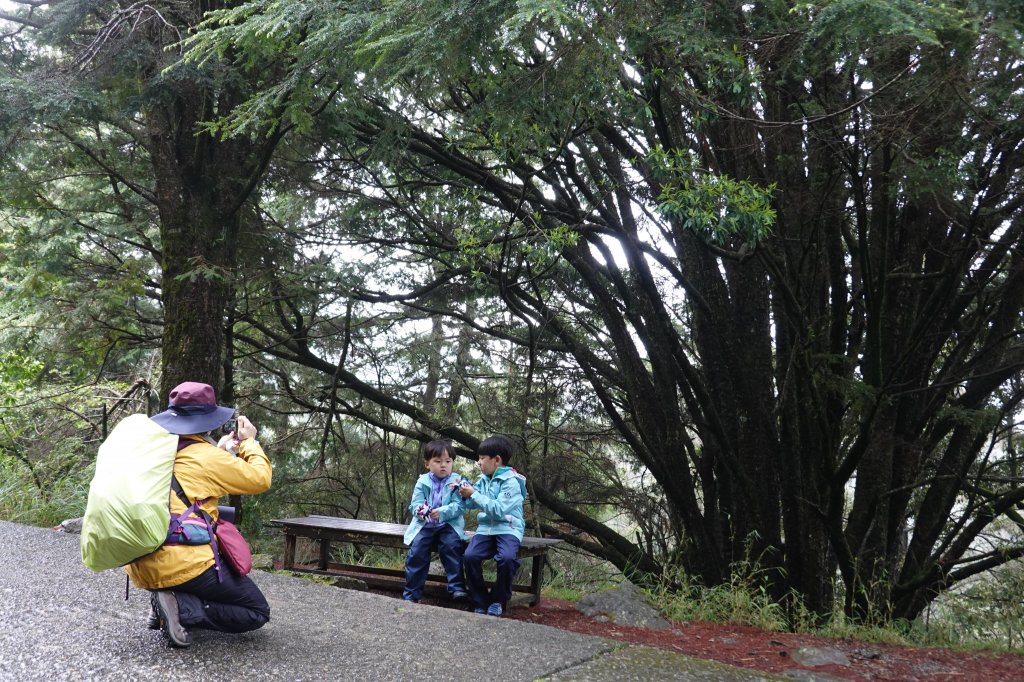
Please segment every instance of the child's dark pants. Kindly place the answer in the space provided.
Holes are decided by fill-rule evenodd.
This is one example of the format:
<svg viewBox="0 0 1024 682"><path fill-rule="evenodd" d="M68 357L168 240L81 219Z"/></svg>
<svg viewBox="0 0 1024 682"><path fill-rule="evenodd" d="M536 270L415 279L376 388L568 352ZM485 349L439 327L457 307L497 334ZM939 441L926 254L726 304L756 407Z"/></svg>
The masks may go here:
<svg viewBox="0 0 1024 682"><path fill-rule="evenodd" d="M405 567L406 583L403 593L403 600L419 600L422 596L423 590L429 570L431 553L436 551L446 572L448 593L452 595L466 591L464 583L462 559L464 546L462 540L450 524L445 523L436 527L423 527L414 538L408 550Z"/></svg>
<svg viewBox="0 0 1024 682"><path fill-rule="evenodd" d="M463 559L469 592L475 607L486 608L493 603L504 603L511 599L513 580L521 564L517 557L521 542L513 535L506 534L496 535L475 534L465 552ZM488 592L482 573L482 562L493 557L496 563L496 578L492 589Z"/></svg>

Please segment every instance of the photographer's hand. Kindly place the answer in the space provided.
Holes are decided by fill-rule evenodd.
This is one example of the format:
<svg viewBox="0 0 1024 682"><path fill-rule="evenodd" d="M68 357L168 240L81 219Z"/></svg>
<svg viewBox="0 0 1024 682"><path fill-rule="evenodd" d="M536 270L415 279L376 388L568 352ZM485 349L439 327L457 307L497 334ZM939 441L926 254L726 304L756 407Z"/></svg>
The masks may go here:
<svg viewBox="0 0 1024 682"><path fill-rule="evenodd" d="M237 419L236 431L234 435L238 441L243 441L249 438L255 437L257 433L257 429L247 417L243 416L239 416Z"/></svg>

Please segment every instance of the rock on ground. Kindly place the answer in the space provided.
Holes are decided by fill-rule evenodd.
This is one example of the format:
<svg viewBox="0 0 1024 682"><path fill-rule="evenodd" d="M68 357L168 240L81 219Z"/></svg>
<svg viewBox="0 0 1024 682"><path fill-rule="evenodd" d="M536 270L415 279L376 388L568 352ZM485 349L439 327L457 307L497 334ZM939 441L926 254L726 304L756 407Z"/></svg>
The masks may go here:
<svg viewBox="0 0 1024 682"><path fill-rule="evenodd" d="M667 629L672 626L660 616L656 609L645 601L644 595L631 584L625 583L616 589L584 596L577 605L577 609L589 617L603 619L620 625L659 629Z"/></svg>

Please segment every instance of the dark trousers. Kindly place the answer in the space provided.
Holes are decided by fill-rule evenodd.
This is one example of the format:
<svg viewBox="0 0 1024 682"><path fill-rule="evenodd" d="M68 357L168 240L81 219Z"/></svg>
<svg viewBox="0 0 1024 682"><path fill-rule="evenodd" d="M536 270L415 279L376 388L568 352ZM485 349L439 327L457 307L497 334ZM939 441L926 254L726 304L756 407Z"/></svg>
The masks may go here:
<svg viewBox="0 0 1024 682"><path fill-rule="evenodd" d="M466 591L464 582L462 565L463 541L451 525L445 523L437 527L424 527L417 534L410 545L405 562L406 584L403 593L403 599L417 600L421 598L429 569L431 553L436 551L446 572L447 580L447 587L449 594Z"/></svg>
<svg viewBox="0 0 1024 682"><path fill-rule="evenodd" d="M260 628L270 620L270 608L263 594L250 578L238 576L226 565L222 565L223 582L218 582L216 567L212 567L196 577L171 589L177 598L180 623L187 628L199 628L234 633L246 632Z"/></svg>
<svg viewBox="0 0 1024 682"><path fill-rule="evenodd" d="M504 534L498 535L488 535L476 534L472 538L465 552L463 559L468 590L475 607L480 608L487 608L490 604L499 603L503 604L511 598L513 581L521 563L517 557L521 542L513 535ZM492 558L496 561L496 578L493 586L489 592L483 578L482 565L483 561Z"/></svg>

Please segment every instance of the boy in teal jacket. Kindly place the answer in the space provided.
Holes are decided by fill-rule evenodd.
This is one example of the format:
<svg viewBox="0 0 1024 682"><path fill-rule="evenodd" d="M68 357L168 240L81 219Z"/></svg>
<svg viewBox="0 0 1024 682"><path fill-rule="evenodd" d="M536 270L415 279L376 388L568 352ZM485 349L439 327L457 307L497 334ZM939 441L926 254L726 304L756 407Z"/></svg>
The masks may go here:
<svg viewBox="0 0 1024 682"><path fill-rule="evenodd" d="M429 471L419 477L414 487L409 508L412 518L404 537L405 544L410 545L405 565L406 583L402 599L415 602L420 600L429 570L431 553L436 551L447 574L447 589L452 599L463 600L467 597L463 576L462 558L464 545L464 504L457 491L463 479L457 474L452 472L454 453L450 444L442 439L426 443L423 450L424 465Z"/></svg>
<svg viewBox="0 0 1024 682"><path fill-rule="evenodd" d="M477 450L479 468L482 474L472 486L465 480L459 490L467 508L480 508L477 530L463 556L466 579L475 612L498 616L502 616L503 604L511 598L513 579L520 566L518 554L525 527L523 505L526 494L525 478L509 466L513 451L511 440L502 436L492 436L481 443ZM493 588L488 592L482 573L482 561L495 558L497 572Z"/></svg>

